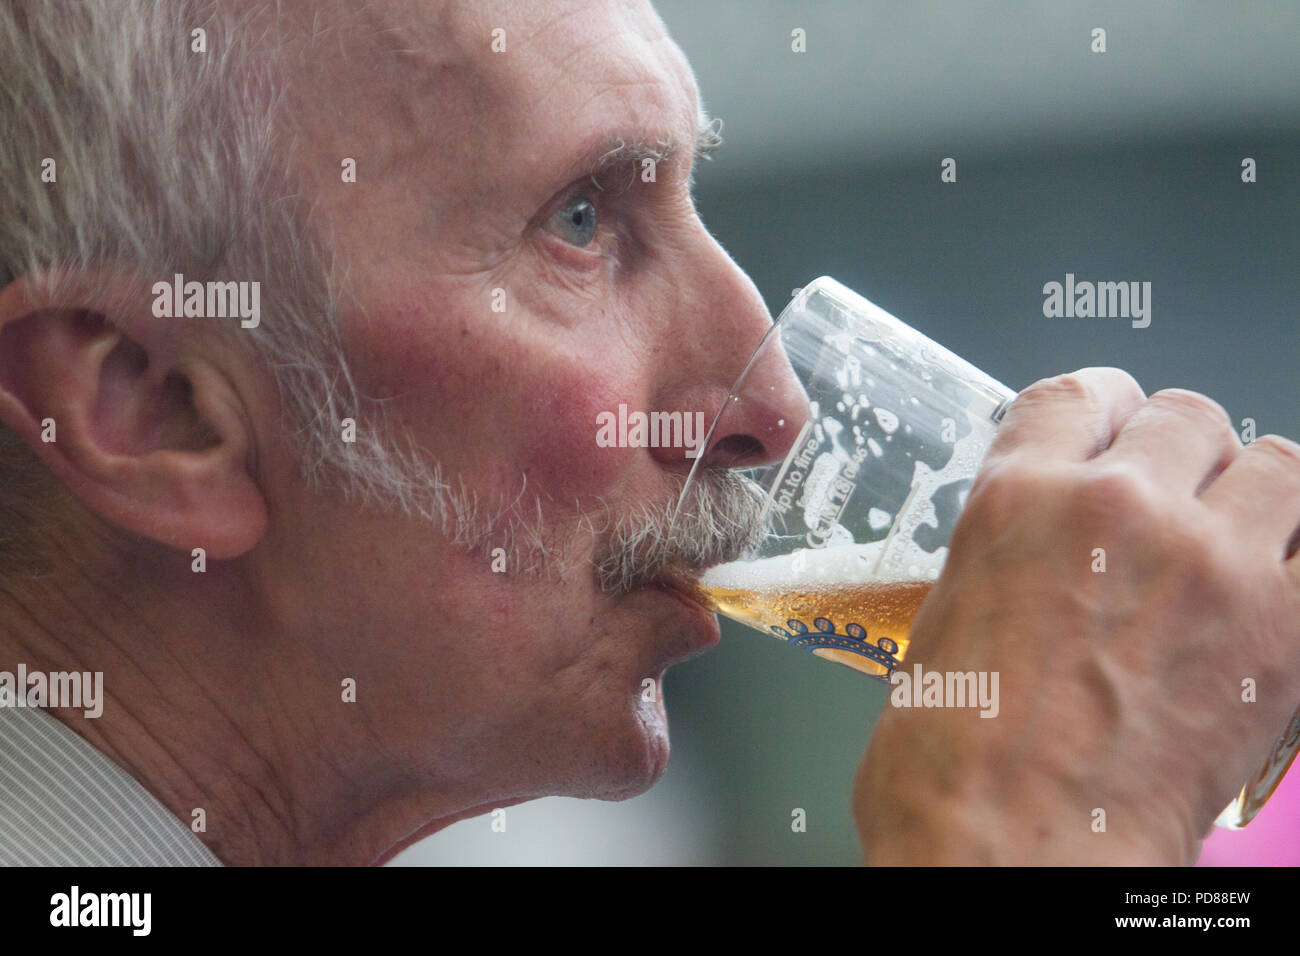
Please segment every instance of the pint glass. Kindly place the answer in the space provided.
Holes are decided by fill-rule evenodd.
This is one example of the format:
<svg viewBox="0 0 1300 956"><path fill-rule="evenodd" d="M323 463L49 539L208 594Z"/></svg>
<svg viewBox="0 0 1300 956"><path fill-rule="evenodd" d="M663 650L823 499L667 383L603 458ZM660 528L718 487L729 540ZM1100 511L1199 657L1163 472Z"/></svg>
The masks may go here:
<svg viewBox="0 0 1300 956"><path fill-rule="evenodd" d="M715 421L705 443L734 431L728 422L747 417L748 405L760 406L775 374L792 372L804 389L804 418L774 423L783 434L754 436L789 451L782 461L744 473L762 491L766 534L752 555L710 569L686 583L696 599L721 613L825 658L885 680L904 659L912 620L943 566L952 530L972 480L1014 392L828 276L801 289L760 344ZM698 459L687 485L702 465Z"/></svg>
<svg viewBox="0 0 1300 956"><path fill-rule="evenodd" d="M754 353L714 421L703 446L712 449L716 437L746 433L767 447L789 449L782 460L743 472L762 501L763 538L751 552L675 583L703 606L820 656L885 681L905 661L912 621L944 564L951 535L971 483L1015 392L830 277L820 277L796 293ZM1300 745L1300 711L1275 746L1268 762L1218 820L1221 826L1244 826L1276 788ZM803 386L802 416L776 420L753 411L764 408L772 382L792 374ZM703 456L696 461L678 507L688 502ZM751 435L755 421L767 422L768 434Z"/></svg>

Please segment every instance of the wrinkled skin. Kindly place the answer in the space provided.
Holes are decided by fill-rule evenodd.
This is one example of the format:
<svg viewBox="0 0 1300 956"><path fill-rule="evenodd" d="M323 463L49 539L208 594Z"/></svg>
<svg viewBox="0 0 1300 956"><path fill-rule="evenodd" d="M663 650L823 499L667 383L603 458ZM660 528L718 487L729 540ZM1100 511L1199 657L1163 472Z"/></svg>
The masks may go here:
<svg viewBox="0 0 1300 956"><path fill-rule="evenodd" d="M662 775L670 751L658 676L718 639L712 620L653 587L618 596L602 592L591 567L602 538L589 519L594 502L622 515L670 500L691 463L682 449L598 448L595 416L618 408L713 413L771 320L755 288L695 216L688 180L700 98L688 65L648 3L445 3L386 0L363 7L284 5L292 162L351 281L342 334L360 390L383 403L427 455L491 502L537 502L556 558L548 574L494 573L485 548L457 548L427 520L362 506L302 481L268 370L197 323L157 323L86 295L37 305L25 277L0 290L0 414L67 492L65 520L49 526L52 574L0 587L0 651L32 668L102 670L109 699L99 721L57 715L145 783L181 820L205 807L208 845L227 863L375 863L454 820L549 793L621 799L643 791ZM1003 701L995 721L953 711L886 712L861 770L855 803L869 861L1060 860L1182 862L1300 697L1296 671L1296 569L1282 560L1297 520L1296 447L1269 439L1238 450L1220 413L1185 398L1145 398L1121 375L1093 372L1036 386L1014 406L959 525L948 565L918 618L912 653L929 668L1000 669ZM593 193L584 170L612 138L684 144L647 182L616 168L622 187ZM773 420L795 419L797 387L777 381L770 406L708 453L719 467ZM1093 840L1087 813L1108 808L1109 836ZM1241 677L1258 678L1259 704L1239 704ZM1106 575L1088 572L1093 547L1111 554ZM339 182L341 158L357 159L358 183ZM43 417L59 418L58 442L39 440ZM207 548L207 572L191 572L191 548ZM750 458L777 458L786 449L769 439ZM165 385L172 370L189 382L189 393ZM340 700L344 680L355 680L356 703ZM1226 668L1220 651L1230 639L1239 658ZM492 52L495 27L505 29L506 52Z"/></svg>
<svg viewBox="0 0 1300 956"><path fill-rule="evenodd" d="M1135 382L1116 369L1089 369L1032 385L1013 405L974 485L954 535L949 561L916 620L909 659L928 670L999 671L1001 712L987 721L968 709L886 709L856 780L855 809L868 861L881 863L1191 864L1215 818L1259 767L1300 699L1300 561L1294 555L1300 511L1300 447L1271 435L1242 448L1224 411L1202 395L1172 388L1145 399ZM1255 701L1242 699L1245 678L1255 681Z"/></svg>

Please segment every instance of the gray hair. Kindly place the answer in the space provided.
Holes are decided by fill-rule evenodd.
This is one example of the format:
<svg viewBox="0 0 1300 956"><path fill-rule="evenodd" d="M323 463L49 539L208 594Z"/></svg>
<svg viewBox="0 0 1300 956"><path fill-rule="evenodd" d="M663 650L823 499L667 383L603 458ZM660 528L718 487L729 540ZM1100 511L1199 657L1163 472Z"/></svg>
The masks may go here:
<svg viewBox="0 0 1300 956"><path fill-rule="evenodd" d="M383 404L358 393L340 346L339 311L346 282L281 156L279 56L274 32L253 23L258 12L278 10L274 2L247 5L242 14L215 0L6 0L0 6L0 171L0 288L21 277L48 277L43 292L56 298L63 272L122 274L166 281L176 272L196 281L259 281L267 308L258 327L222 329L273 372L307 481L336 484L350 500L422 517L436 524L455 546L483 553L502 547L512 572L553 570L567 546L544 524L542 497L525 498L523 485L513 500L485 502L459 477L453 485L405 430L389 426ZM600 543L593 562L603 589L617 595L654 580L675 564L707 565L745 551L755 543L760 503L742 481L703 473L687 519L674 524L667 502L619 515L607 506L573 510ZM21 439L0 424L0 577L41 571L43 529L59 519L60 491ZM44 159L55 160L56 182L41 181ZM206 31L206 53L192 50L193 30ZM342 441L342 422L356 420L355 442Z"/></svg>
<svg viewBox="0 0 1300 956"><path fill-rule="evenodd" d="M268 308L259 327L228 332L239 345L256 353L273 372L301 456L303 476L315 484L332 474L346 495L436 519L461 539L475 538L486 526L473 495L450 487L410 442L392 442L380 402L363 400L352 379L339 342L339 295L344 280L312 222L312 206L300 196L277 153L277 51L250 22L254 13L210 0L6 0L0 9L0 167L6 178L0 193L0 288L21 276L47 276L41 291L58 296L58 270L121 273L168 280L176 272L198 281L235 278L260 282ZM33 523L41 520L51 484L21 440L0 424L0 490L0 536L0 562L11 565L34 549ZM357 420L355 443L341 441L342 420ZM192 50L193 30L206 32L206 53ZM56 182L42 182L45 159L53 159Z"/></svg>

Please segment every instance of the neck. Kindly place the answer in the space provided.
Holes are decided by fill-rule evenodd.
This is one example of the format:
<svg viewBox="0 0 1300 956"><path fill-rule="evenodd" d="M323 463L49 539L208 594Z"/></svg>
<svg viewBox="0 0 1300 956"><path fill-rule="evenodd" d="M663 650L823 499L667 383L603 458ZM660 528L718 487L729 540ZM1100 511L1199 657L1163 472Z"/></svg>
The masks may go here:
<svg viewBox="0 0 1300 956"><path fill-rule="evenodd" d="M283 630L232 561L197 575L171 551L164 556L121 552L93 566L64 550L47 576L0 583L0 671L102 673L101 714L50 703L49 712L132 775L188 827L200 808L207 829L195 834L227 865L282 864L332 865L381 863L409 844L459 819L509 802L481 806L467 793L438 792L426 774L415 775L393 762L357 704L342 703L339 675Z"/></svg>

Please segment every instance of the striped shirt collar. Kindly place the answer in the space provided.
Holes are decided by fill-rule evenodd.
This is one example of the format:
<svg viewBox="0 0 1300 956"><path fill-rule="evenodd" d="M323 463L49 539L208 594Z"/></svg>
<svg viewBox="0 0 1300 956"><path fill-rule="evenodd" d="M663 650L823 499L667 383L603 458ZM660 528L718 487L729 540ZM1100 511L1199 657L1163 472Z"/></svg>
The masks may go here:
<svg viewBox="0 0 1300 956"><path fill-rule="evenodd" d="M0 866L221 866L220 861L197 836L129 774L56 718L37 707L0 706Z"/></svg>

